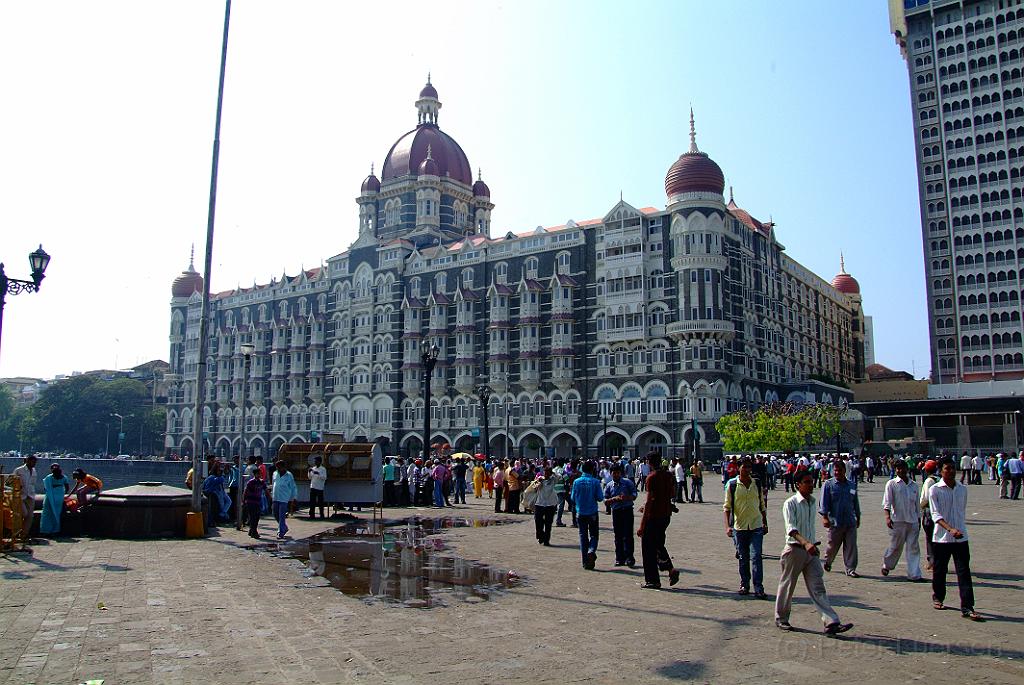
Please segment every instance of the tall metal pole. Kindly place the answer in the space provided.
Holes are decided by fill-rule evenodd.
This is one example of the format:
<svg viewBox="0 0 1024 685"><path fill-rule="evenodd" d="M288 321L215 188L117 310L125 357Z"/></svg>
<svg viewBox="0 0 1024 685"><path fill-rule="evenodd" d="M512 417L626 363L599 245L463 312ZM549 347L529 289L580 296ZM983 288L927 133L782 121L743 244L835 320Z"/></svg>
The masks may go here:
<svg viewBox="0 0 1024 685"><path fill-rule="evenodd" d="M483 449L481 450L484 455L486 461L490 462L489 437L489 418L488 414L489 400L489 387L485 384L481 384L478 389L481 409L483 413L482 420L482 435Z"/></svg>
<svg viewBox="0 0 1024 685"><path fill-rule="evenodd" d="M424 347L421 355L421 359L424 367L424 422L423 445L423 461L425 467L429 463L430 455L430 434L431 430L430 425L431 377L437 361L439 350L436 345L429 347Z"/></svg>
<svg viewBox="0 0 1024 685"><path fill-rule="evenodd" d="M199 469L201 461L200 452L203 444L204 414L207 370L206 366L209 343L208 338L212 260L220 141L220 133L230 18L231 0L225 0L225 10L213 148L204 269L204 277L199 334L199 345L194 407L193 448L193 478L191 508L194 513L202 512L201 476Z"/></svg>
<svg viewBox="0 0 1024 685"><path fill-rule="evenodd" d="M240 439L238 473L236 479L236 494L235 498L236 520L236 530L242 530L243 470L243 460L247 457L246 452L248 451L246 446L245 437L247 418L247 390L249 382L249 372L251 352L243 351L243 378L241 404L242 410L242 422L240 428Z"/></svg>
<svg viewBox="0 0 1024 685"><path fill-rule="evenodd" d="M504 454L505 459L511 462L511 448L513 445L512 439L510 433L510 420L512 409L511 404L506 403L506 417L505 426L506 438Z"/></svg>

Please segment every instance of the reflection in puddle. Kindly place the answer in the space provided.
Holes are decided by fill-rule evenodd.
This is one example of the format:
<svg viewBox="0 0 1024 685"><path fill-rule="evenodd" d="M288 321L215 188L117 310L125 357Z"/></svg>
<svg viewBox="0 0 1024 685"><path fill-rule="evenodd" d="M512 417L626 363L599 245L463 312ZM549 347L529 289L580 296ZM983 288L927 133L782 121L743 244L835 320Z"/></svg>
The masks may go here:
<svg viewBox="0 0 1024 685"><path fill-rule="evenodd" d="M275 554L306 562L310 574L323 577L335 588L347 595L364 598L368 602L382 602L420 608L444 605L453 600L475 602L486 600L517 582L519 577L509 571L496 569L477 562L441 553L446 549L442 540L428 537L444 529L501 525L509 521L479 520L464 518L413 519L396 521L359 521L347 524L303 540L278 544Z"/></svg>

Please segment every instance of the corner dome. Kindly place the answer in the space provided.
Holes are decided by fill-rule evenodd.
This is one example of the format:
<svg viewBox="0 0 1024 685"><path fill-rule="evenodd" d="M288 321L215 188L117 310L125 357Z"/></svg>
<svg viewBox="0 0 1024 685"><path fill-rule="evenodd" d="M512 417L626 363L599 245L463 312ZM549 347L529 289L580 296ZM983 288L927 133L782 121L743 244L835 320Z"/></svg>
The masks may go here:
<svg viewBox="0 0 1024 685"><path fill-rule="evenodd" d="M426 175L433 176L440 176L440 168L436 161L432 158L432 147L428 144L426 158L422 161L418 168L418 175L422 176Z"/></svg>
<svg viewBox="0 0 1024 685"><path fill-rule="evenodd" d="M490 191L488 186L482 179L482 175L478 169L478 179L473 185L473 193L474 197L490 198Z"/></svg>
<svg viewBox="0 0 1024 685"><path fill-rule="evenodd" d="M691 143L689 151L680 156L671 166L665 176L665 190L668 198L685 193L702 192L723 195L725 184L724 175L720 167L705 153L698 149L695 140L695 132L693 114L691 109L690 126L690 133Z"/></svg>
<svg viewBox="0 0 1024 685"><path fill-rule="evenodd" d="M848 295L860 295L860 287L858 281L852 276L845 271L845 266L844 259L841 254L841 266L840 273L835 276L831 282L832 287L838 291Z"/></svg>
<svg viewBox="0 0 1024 685"><path fill-rule="evenodd" d="M380 180L375 175L371 164L371 170L369 175L364 180L360 189L362 193L378 193L381 188Z"/></svg>
<svg viewBox="0 0 1024 685"><path fill-rule="evenodd" d="M194 254L190 261L188 268L179 275L172 283L172 297L177 298L187 298L196 292L202 292L204 284L203 277L195 271L193 263L194 259Z"/></svg>

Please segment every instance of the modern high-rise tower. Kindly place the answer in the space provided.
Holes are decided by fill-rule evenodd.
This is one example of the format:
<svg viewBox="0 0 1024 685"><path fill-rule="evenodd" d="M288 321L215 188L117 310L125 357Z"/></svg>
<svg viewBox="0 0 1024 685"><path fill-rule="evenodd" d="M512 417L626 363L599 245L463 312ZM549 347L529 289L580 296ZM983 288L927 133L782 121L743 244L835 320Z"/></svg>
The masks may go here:
<svg viewBox="0 0 1024 685"><path fill-rule="evenodd" d="M891 28L908 66L915 133L930 329L932 397L975 397L1024 394L1024 351L1021 314L1024 289L1024 29L1024 4L1019 0L890 0Z"/></svg>

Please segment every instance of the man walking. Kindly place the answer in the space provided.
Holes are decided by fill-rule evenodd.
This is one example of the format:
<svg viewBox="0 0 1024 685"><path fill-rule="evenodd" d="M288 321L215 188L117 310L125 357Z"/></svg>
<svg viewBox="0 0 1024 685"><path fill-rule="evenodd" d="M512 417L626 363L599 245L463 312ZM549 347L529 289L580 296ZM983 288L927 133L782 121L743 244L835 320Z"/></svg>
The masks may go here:
<svg viewBox="0 0 1024 685"><path fill-rule="evenodd" d="M674 491L674 477L664 469L661 455L652 451L646 456L651 472L647 479L646 487L647 499L641 511L643 515L637 533L641 541L645 582L641 587L645 589L661 589L659 573L660 569L668 572L670 585L674 585L678 582L680 574L674 566L665 546L666 532L673 512L678 511L672 502Z"/></svg>
<svg viewBox="0 0 1024 685"><path fill-rule="evenodd" d="M783 503L783 516L786 535L786 546L781 555L781 573L775 607L775 623L778 628L785 631L793 630L789 621L792 605L792 597L797 582L802 575L810 596L822 616L826 634L836 634L848 631L853 627L853 623L843 623L831 605L827 596L823 578L823 570L815 537L815 519L816 515L815 500L812 494L814 483L813 474L803 470L796 479L797 493Z"/></svg>
<svg viewBox="0 0 1024 685"><path fill-rule="evenodd" d="M322 464L322 457L318 455L314 457L314 465L308 468L308 475L310 482L310 504L309 519L315 519L315 509L319 504L321 520L325 518L325 501L324 496L327 477L327 470Z"/></svg>
<svg viewBox="0 0 1024 685"><path fill-rule="evenodd" d="M469 469L468 465L463 457L457 457L454 464L451 468L452 474L455 486L454 495L454 502L457 504L466 504L466 476Z"/></svg>
<svg viewBox="0 0 1024 685"><path fill-rule="evenodd" d="M749 595L751 576L751 560L753 560L753 574L754 596L759 599L764 599L762 551L763 536L768 530L765 501L760 483L752 478L749 460L741 464L738 477L728 483L723 507L727 536L734 539L739 555L740 595Z"/></svg>
<svg viewBox="0 0 1024 685"><path fill-rule="evenodd" d="M908 580L919 581L922 577L918 537L920 516L920 495L917 483L909 479L907 465L902 461L897 461L895 468L897 476L886 483L882 502L886 523L890 533L890 542L884 554L881 572L884 577L896 567L905 546L907 553L907 564Z"/></svg>
<svg viewBox="0 0 1024 685"><path fill-rule="evenodd" d="M611 467L612 481L606 485L604 491L605 503L611 503L611 510L615 547L615 566L627 566L631 568L635 566L633 533L633 503L638 493L635 484L629 479L623 476L623 468L621 464L616 464Z"/></svg>
<svg viewBox="0 0 1024 685"><path fill-rule="evenodd" d="M1008 460L1006 465L1010 481L1010 498L1014 500L1019 500L1021 494L1022 482L1024 479L1024 461L1021 456L1024 452L1021 452L1015 457Z"/></svg>
<svg viewBox="0 0 1024 685"><path fill-rule="evenodd" d="M861 514L856 483L846 477L846 463L840 459L834 463L834 476L823 484L819 511L824 526L828 531L828 539L823 567L826 572L830 572L832 563L842 546L843 558L847 576L854 578L860 577L856 570L858 562L857 533L860 524Z"/></svg>
<svg viewBox="0 0 1024 685"><path fill-rule="evenodd" d="M969 454L965 454L961 457L960 464L961 474L960 481L961 485L965 483L965 477L967 480L967 484L971 483L973 479L971 474L972 470L972 460Z"/></svg>
<svg viewBox="0 0 1024 685"><path fill-rule="evenodd" d="M932 540L934 527L934 522L931 517L928 498L930 489L938 480L936 475L937 461L930 459L925 462L923 469L924 474L919 501L921 509L921 518L926 546L926 570L932 570L934 561L933 546Z"/></svg>
<svg viewBox="0 0 1024 685"><path fill-rule="evenodd" d="M278 539L284 539L289 529L285 521L290 507L297 499L298 492L294 477L288 469L285 461L279 459L276 463L276 470L273 475L272 504L274 516L278 523Z"/></svg>
<svg viewBox="0 0 1024 685"><path fill-rule="evenodd" d="M496 461L492 473L492 478L494 490L494 512L499 514L502 510L502 501L504 493L505 478L505 474L504 470L505 462L501 461Z"/></svg>
<svg viewBox="0 0 1024 685"><path fill-rule="evenodd" d="M686 474L686 470L682 460L678 458L674 460L673 472L676 482L675 503L682 503L686 502L687 491Z"/></svg>
<svg viewBox="0 0 1024 685"><path fill-rule="evenodd" d="M392 506L396 504L396 467L393 459L386 457L383 467L383 506L388 507Z"/></svg>
<svg viewBox="0 0 1024 685"><path fill-rule="evenodd" d="M33 454L24 458L24 463L13 470L13 475L18 477L21 486L20 503L21 507L22 525L20 535L22 540L28 540L33 523L35 501L36 473L35 466L38 460Z"/></svg>
<svg viewBox="0 0 1024 685"><path fill-rule="evenodd" d="M956 467L952 459L943 459L941 469L941 480L929 490L929 506L935 526L933 542L934 566L932 584L934 609L943 610L946 591L946 578L950 557L954 561L959 591L962 616L977 621L984 620L974 609L974 597L970 566L970 555L966 523L967 488L955 481Z"/></svg>
<svg viewBox="0 0 1024 685"><path fill-rule="evenodd" d="M595 477L596 467L594 461L588 461L582 465L582 474L572 483L571 496L576 508L583 568L589 570L593 570L596 564L598 541L599 537L598 516L598 503L604 500L600 481Z"/></svg>
<svg viewBox="0 0 1024 685"><path fill-rule="evenodd" d="M691 490L689 500L691 503L695 501L699 503L703 503L702 495L703 473L702 475L703 468L702 464L698 459L694 458L692 465L690 466L691 484Z"/></svg>

